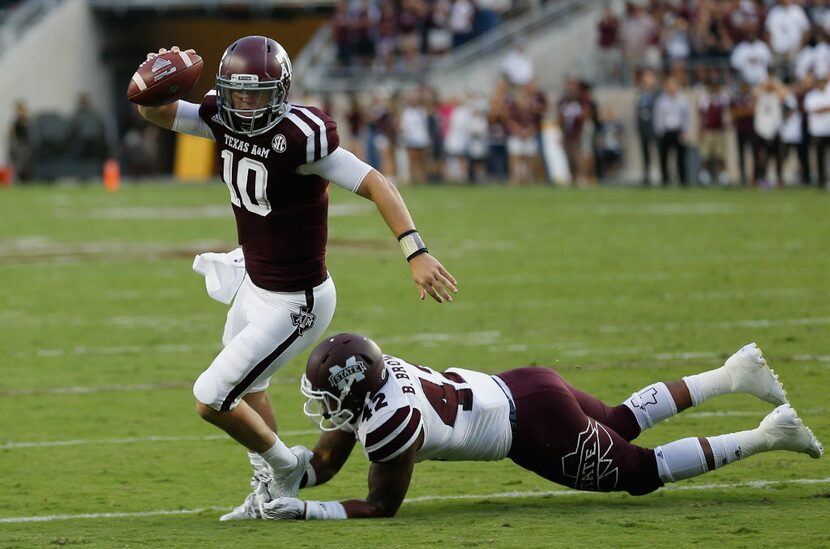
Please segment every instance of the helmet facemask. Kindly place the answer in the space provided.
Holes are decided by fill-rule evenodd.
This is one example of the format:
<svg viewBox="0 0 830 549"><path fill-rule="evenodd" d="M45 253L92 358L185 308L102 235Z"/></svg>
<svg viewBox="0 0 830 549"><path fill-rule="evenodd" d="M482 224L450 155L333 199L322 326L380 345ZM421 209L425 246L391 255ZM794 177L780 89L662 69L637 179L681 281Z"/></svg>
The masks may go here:
<svg viewBox="0 0 830 549"><path fill-rule="evenodd" d="M277 124L287 108L286 99L286 88L280 80L269 80L260 82L257 75L243 74L233 74L229 78L217 77L217 104L220 118L223 124L232 132L250 136L259 135L267 131ZM251 106L244 108L237 108L235 99L243 102L247 99Z"/></svg>
<svg viewBox="0 0 830 549"><path fill-rule="evenodd" d="M349 432L356 432L356 420L361 411L362 406L370 395L366 394L361 405L356 411L346 406L346 400L355 400L349 398L351 386L355 380L354 376L348 381L338 396L324 389L314 389L307 377L303 375L301 381L301 391L308 399L303 408L304 413L324 431L334 431L339 430Z"/></svg>

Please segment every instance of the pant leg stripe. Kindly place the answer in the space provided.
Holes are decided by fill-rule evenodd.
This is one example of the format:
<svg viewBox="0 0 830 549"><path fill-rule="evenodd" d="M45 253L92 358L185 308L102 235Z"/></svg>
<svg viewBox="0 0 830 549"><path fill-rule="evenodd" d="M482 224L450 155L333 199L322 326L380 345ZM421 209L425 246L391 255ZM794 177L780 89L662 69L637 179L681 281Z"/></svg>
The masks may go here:
<svg viewBox="0 0 830 549"><path fill-rule="evenodd" d="M268 367L272 363L300 336L299 326L272 352L256 365L245 377L241 382L232 389L222 404L221 411L229 411L233 403ZM307 289L305 292L307 312L311 312L314 302L313 289Z"/></svg>

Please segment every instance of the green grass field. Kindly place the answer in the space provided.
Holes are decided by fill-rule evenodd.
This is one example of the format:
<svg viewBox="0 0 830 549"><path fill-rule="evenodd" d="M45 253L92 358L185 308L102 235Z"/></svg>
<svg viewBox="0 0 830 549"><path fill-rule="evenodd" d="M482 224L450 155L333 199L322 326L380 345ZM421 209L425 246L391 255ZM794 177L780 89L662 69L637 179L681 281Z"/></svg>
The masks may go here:
<svg viewBox="0 0 830 549"><path fill-rule="evenodd" d="M574 494L504 461L496 463L422 463L417 467L407 501L394 519L340 523L217 522L218 516L245 498L250 471L243 451L196 415L190 385L218 352L226 308L206 296L203 279L190 270L194 253L233 249L235 232L224 186L131 185L112 195L94 187L0 188L0 547L86 546L91 547L588 547L619 546L830 547L830 460L785 453L764 454L640 498L619 494ZM439 369L455 365L492 372L530 364L555 367L572 383L616 404L645 384L715 367L743 344L756 340L786 386L792 403L822 441L830 439L830 194L811 191L764 192L676 190L426 187L403 192L430 249L458 279L461 289L454 304L420 303L397 245L371 204L338 189L333 191L328 264L338 288L338 309L329 331L360 331L374 338L387 351ZM639 442L649 447L683 437L712 435L754 427L771 407L747 395L716 398L643 434ZM306 354L277 373L271 391L285 442L313 445L317 435L302 412L298 383ZM301 493L309 499L364 497L368 462L358 451L332 483Z"/></svg>

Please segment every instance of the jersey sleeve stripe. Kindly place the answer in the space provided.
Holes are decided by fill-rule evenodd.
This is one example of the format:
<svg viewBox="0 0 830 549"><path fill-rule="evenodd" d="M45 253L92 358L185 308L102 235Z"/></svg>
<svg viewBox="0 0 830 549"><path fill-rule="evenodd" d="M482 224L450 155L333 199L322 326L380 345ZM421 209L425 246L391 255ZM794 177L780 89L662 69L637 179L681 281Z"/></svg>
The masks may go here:
<svg viewBox="0 0 830 549"><path fill-rule="evenodd" d="M287 113L286 117L294 123L303 133L307 137L306 156L306 163L310 163L314 161L315 143L315 138L313 130L309 125L293 112L293 107L291 112Z"/></svg>
<svg viewBox="0 0 830 549"><path fill-rule="evenodd" d="M412 445L417 439L422 429L421 422L421 415L420 411L416 409L412 409L412 413L406 426L398 435L378 449L368 452L369 461L378 462L387 461L393 459L402 453Z"/></svg>
<svg viewBox="0 0 830 549"><path fill-rule="evenodd" d="M401 426L405 424L406 419L410 416L411 407L407 406L403 406L396 411L387 421L371 432L367 434L365 443L367 447L374 446L380 442Z"/></svg>
<svg viewBox="0 0 830 549"><path fill-rule="evenodd" d="M320 158L327 156L329 152L327 134L327 129L325 123L309 109L305 108L298 108L299 111L309 118L309 120L316 124L319 128L320 148Z"/></svg>

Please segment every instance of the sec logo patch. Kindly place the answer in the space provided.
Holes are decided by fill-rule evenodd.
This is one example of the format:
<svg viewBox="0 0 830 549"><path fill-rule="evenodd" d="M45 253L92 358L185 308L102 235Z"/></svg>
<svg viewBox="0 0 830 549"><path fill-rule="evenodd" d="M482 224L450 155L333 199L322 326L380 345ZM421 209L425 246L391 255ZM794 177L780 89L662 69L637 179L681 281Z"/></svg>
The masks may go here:
<svg viewBox="0 0 830 549"><path fill-rule="evenodd" d="M274 151L278 153L282 153L286 150L287 144L286 137L282 134L277 134L272 141L272 147Z"/></svg>

